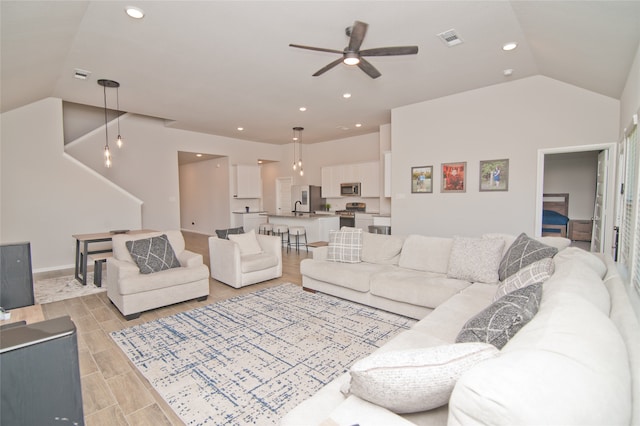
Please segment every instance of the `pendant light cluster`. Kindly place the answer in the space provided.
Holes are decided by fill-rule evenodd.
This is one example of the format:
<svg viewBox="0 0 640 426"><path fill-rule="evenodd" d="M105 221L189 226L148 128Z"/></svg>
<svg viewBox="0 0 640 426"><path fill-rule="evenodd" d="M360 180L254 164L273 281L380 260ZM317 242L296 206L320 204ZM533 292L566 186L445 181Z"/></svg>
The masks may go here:
<svg viewBox="0 0 640 426"><path fill-rule="evenodd" d="M304 175L302 160L302 131L305 129L302 127L293 127L293 146L294 150L293 159L293 165L292 167L294 171L299 170L299 175L302 176ZM298 159L296 162L296 141L298 144Z"/></svg>
<svg viewBox="0 0 640 426"><path fill-rule="evenodd" d="M96 82L103 87L104 105L105 127L105 138L106 142L104 147L105 167L110 168L112 164L111 154L109 146L108 125L107 103L106 96L106 88L116 88L117 108L117 123L118 133L116 141L118 148L122 148L123 142L120 132L119 118L120 114L119 105L119 83L115 81L106 79L101 79Z"/></svg>

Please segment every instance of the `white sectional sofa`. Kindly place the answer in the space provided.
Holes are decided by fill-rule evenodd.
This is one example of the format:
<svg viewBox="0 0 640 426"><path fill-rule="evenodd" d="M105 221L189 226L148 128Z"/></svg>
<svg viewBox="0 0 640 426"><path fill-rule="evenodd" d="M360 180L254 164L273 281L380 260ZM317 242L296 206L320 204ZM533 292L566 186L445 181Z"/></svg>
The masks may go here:
<svg viewBox="0 0 640 426"><path fill-rule="evenodd" d="M610 256L598 256L576 248L564 248L565 239L542 239L546 242L561 243L559 253L553 257L554 272L542 285L542 293L537 313L494 356L467 369L453 383L448 403L431 409L397 413L385 407L392 402L373 403L377 389L371 388L364 393L354 391L351 373L347 372L328 384L285 416L280 423L285 426L310 425L468 425L472 424L537 425L543 424L588 425L640 424L640 325L628 298L627 289ZM411 351L426 351L453 345L467 322L492 304L500 284L448 278L450 259L455 240L411 235L405 239L389 236L364 234L361 256L362 263L327 262L327 249L314 251L314 258L302 261L303 286L419 319L415 326L392 339L370 356L367 361L384 358L385 354L402 356ZM402 366L400 375L384 383L383 395L398 388L398 395L408 389L419 394L432 392L432 381L411 381L412 367ZM503 254L516 237L492 235L504 239ZM398 366L381 366L381 370Z"/></svg>

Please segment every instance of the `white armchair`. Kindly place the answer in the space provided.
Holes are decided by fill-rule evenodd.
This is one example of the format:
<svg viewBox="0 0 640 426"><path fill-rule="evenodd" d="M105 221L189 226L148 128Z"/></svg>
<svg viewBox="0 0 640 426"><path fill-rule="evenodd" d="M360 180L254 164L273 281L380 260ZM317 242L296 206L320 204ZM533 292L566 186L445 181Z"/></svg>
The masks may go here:
<svg viewBox="0 0 640 426"><path fill-rule="evenodd" d="M282 276L282 250L280 237L266 235L254 234L261 249L261 253L241 255L241 246L239 242L220 238L213 236L209 238L211 276L215 279L235 288L239 288L256 283L268 280ZM249 233L240 238L248 238L253 233Z"/></svg>
<svg viewBox="0 0 640 426"><path fill-rule="evenodd" d="M107 296L123 315L128 320L136 318L144 311L161 307L192 299L206 300L209 294L209 272L207 266L203 262L202 255L185 249L184 238L179 230L130 235L124 234L114 235L112 239L113 256L107 259ZM131 256L126 246L127 241L138 240L159 236L165 233L181 267L145 274L141 273L140 269Z"/></svg>

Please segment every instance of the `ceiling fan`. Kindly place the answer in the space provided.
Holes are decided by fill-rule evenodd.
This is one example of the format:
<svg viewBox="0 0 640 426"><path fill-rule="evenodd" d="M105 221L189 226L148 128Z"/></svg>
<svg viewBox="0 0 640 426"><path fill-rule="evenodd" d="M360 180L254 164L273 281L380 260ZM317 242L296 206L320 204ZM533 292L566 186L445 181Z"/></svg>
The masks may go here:
<svg viewBox="0 0 640 426"><path fill-rule="evenodd" d="M349 45L342 50L338 50L293 44L289 44L290 47L325 52L341 54L342 57L330 63L313 74L313 76L318 76L333 68L342 62L351 66L356 65L369 76L374 79L380 77L381 73L369 62L362 57L367 56L388 56L418 54L418 46L405 46L385 47L361 50L359 50L367 31L368 24L359 21L355 21L353 26L345 28L346 35L350 37Z"/></svg>

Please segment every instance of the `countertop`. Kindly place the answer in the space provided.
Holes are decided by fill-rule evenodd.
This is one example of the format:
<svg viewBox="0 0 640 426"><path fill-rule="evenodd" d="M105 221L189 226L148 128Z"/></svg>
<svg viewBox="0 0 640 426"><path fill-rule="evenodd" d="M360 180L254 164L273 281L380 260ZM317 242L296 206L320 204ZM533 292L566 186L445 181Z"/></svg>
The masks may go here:
<svg viewBox="0 0 640 426"><path fill-rule="evenodd" d="M306 219L310 219L338 217L337 215L325 214L308 213L304 212L300 213L296 213L290 212L292 213L267 213L266 216L271 217L293 218Z"/></svg>
<svg viewBox="0 0 640 426"><path fill-rule="evenodd" d="M252 210L248 211L237 211L231 212L234 214L253 214L268 213L265 211L259 211Z"/></svg>

